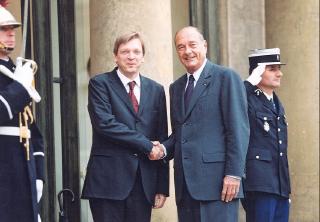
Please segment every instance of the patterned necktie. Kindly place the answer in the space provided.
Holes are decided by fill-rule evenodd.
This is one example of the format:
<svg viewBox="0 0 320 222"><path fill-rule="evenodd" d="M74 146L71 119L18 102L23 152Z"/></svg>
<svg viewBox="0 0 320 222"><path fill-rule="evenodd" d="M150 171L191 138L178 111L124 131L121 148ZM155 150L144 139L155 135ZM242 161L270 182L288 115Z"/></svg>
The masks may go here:
<svg viewBox="0 0 320 222"><path fill-rule="evenodd" d="M194 87L194 83L195 79L194 79L193 75L189 75L188 85L187 85L184 96L185 111L187 110L189 103L190 102Z"/></svg>
<svg viewBox="0 0 320 222"><path fill-rule="evenodd" d="M139 106L138 101L134 93L135 81L130 82L128 83L129 87L129 96L133 106L135 112L137 113L138 111Z"/></svg>

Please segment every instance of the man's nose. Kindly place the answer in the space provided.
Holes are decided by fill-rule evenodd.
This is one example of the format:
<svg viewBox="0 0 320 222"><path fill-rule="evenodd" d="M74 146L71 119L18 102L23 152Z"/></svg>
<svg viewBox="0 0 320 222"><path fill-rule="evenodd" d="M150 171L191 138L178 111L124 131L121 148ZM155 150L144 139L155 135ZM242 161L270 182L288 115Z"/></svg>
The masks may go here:
<svg viewBox="0 0 320 222"><path fill-rule="evenodd" d="M185 53L189 54L192 50L191 49L189 46L186 46Z"/></svg>
<svg viewBox="0 0 320 222"><path fill-rule="evenodd" d="M13 29L9 29L7 32L9 36L15 36L15 31Z"/></svg>
<svg viewBox="0 0 320 222"><path fill-rule="evenodd" d="M135 53L133 52L129 52L128 55L128 59L134 59L135 57Z"/></svg>

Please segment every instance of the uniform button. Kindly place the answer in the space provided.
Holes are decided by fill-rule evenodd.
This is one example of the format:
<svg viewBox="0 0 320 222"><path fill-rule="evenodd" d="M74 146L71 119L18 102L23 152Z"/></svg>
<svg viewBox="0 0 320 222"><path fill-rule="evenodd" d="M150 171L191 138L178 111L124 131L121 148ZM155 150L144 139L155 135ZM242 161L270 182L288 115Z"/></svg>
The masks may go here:
<svg viewBox="0 0 320 222"><path fill-rule="evenodd" d="M278 132L282 131L280 130L282 129L278 128Z"/></svg>
<svg viewBox="0 0 320 222"><path fill-rule="evenodd" d="M282 140L279 140L279 144L282 144Z"/></svg>
<svg viewBox="0 0 320 222"><path fill-rule="evenodd" d="M261 157L258 155L257 154L256 159L259 159Z"/></svg>
<svg viewBox="0 0 320 222"><path fill-rule="evenodd" d="M139 155L136 153L132 155L137 156Z"/></svg>
<svg viewBox="0 0 320 222"><path fill-rule="evenodd" d="M280 117L278 115L277 119L280 120Z"/></svg>
<svg viewBox="0 0 320 222"><path fill-rule="evenodd" d="M267 120L267 117L262 118L265 120Z"/></svg>
<svg viewBox="0 0 320 222"><path fill-rule="evenodd" d="M284 153L280 152L280 156L283 156L283 154Z"/></svg>

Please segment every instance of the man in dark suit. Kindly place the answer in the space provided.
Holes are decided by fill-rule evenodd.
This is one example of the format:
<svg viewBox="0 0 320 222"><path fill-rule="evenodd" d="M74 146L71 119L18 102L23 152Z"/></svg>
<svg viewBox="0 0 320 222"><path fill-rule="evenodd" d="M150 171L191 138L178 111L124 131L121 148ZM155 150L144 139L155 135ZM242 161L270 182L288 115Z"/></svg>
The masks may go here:
<svg viewBox="0 0 320 222"><path fill-rule="evenodd" d="M167 150L167 159L174 158L174 170L176 199L179 221L184 222L202 222L207 221L222 222L237 221L238 215L239 197L243 197L240 185L244 170L245 157L248 145L249 131L245 90L239 75L232 70L212 63L206 59L207 44L202 35L195 27L185 27L176 33L175 44L180 61L185 66L187 73L173 83L170 87L170 94L172 134L163 144Z"/></svg>
<svg viewBox="0 0 320 222"><path fill-rule="evenodd" d="M134 32L118 37L114 46L114 55L117 66L113 71L95 76L89 82L89 101L88 108L91 120L93 132L93 141L82 197L89 200L94 222L149 222L151 217L151 209L162 207L169 192L169 171L168 164L161 160L152 162L149 158L156 159L164 156L163 149L153 145L153 141L162 141L167 139L167 121L166 102L164 88L159 84L152 80L142 76L139 72L139 68L143 62L145 50L141 37L138 33Z"/></svg>
<svg viewBox="0 0 320 222"><path fill-rule="evenodd" d="M251 131L248 151L246 163L246 177L244 183L245 198L242 202L246 213L246 222L287 222L289 219L289 204L290 184L287 153L288 140L287 137L287 123L284 108L274 90L280 86L280 81L283 74L280 70L282 64L280 61L280 48L273 48L271 49L257 49L252 51L249 56L250 70L250 75L244 83L247 91L248 107L248 111Z"/></svg>

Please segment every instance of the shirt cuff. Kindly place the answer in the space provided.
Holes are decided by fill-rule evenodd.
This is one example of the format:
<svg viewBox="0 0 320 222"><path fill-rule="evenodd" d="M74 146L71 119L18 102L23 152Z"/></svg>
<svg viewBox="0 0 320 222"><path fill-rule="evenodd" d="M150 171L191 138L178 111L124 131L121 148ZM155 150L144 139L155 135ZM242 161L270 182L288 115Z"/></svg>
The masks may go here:
<svg viewBox="0 0 320 222"><path fill-rule="evenodd" d="M162 144L159 144L162 146L164 154L161 158L162 159L164 159L167 155L167 151L166 147Z"/></svg>
<svg viewBox="0 0 320 222"><path fill-rule="evenodd" d="M226 177L229 177L234 179L241 180L241 177L230 175L226 175Z"/></svg>

